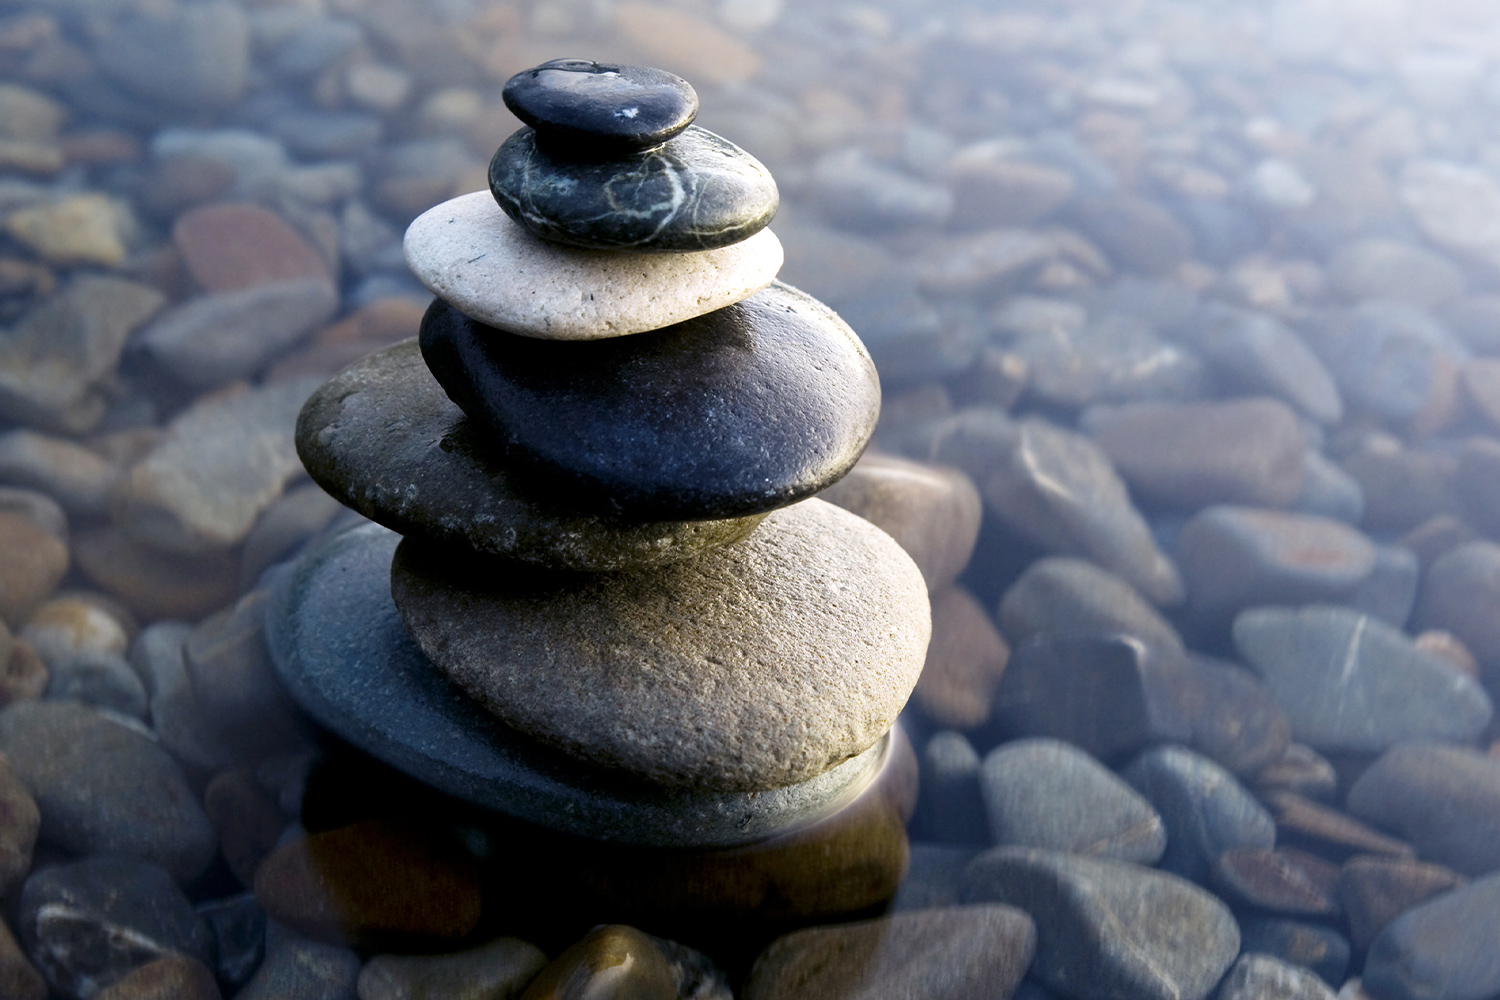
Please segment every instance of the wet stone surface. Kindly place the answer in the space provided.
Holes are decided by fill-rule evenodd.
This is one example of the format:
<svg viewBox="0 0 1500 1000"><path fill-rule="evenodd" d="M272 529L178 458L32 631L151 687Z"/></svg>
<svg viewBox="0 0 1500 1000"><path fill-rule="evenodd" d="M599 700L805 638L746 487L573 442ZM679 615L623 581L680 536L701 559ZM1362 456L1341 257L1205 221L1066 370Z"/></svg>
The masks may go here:
<svg viewBox="0 0 1500 1000"><path fill-rule="evenodd" d="M22 1000L401 1000L641 991L666 998L1002 995L1019 1000L1493 999L1500 801L1488 708L1500 680L1500 183L1494 178L1500 17L1485 3L923 4L829 0L356 2L13 0L0 17L0 821L0 996ZM323 389L298 455L293 420L320 379L416 334L431 292L506 337L651 343L661 329L739 308L778 277L824 300L870 345L886 406L867 408L840 471L877 444L827 496L892 535L916 563L905 614L934 622L886 703L835 756L871 747L825 773L765 792L651 786L509 730L421 654L390 599L391 527L432 546L438 574L484 550L482 577L550 587L559 573L650 574L764 546L776 525L745 510L616 508L503 452L515 434L569 436L550 401L478 433L405 345ZM981 765L1040 737L1071 747L1001 789L1039 797L1028 817L1138 846L1115 779L1136 780L1168 835L1155 869L1070 854L988 856ZM738 701L705 687L694 704L792 717L847 679L785 699L753 680L791 644L787 613L727 605L704 619L734 656ZM786 386L817 381L819 356L726 378L761 409L700 451L749 469L767 442L809 440ZM559 54L626 72L541 72L520 101L532 180L509 182L541 237L499 207L486 167L516 128L505 81ZM795 552L782 595L798 609L840 606L880 634L848 566L815 593L793 584L847 548L826 531ZM892 664L841 631L797 638L860 677ZM633 412L704 440L716 414L646 402ZM686 459L680 437L634 451L656 473ZM598 710L606 720L641 719L642 687ZM637 732L696 748L691 723ZM591 926L643 958L625 973ZM696 502L690 466L663 494ZM636 646L637 679L664 677ZM570 197L548 182L593 178ZM1005 903L969 899L1004 882Z"/></svg>
<svg viewBox="0 0 1500 1000"><path fill-rule="evenodd" d="M408 341L362 360L320 388L306 403L298 423L298 452L314 480L352 508L403 534L445 544L460 544L486 554L521 560L549 569L601 571L673 562L708 548L740 540L760 519L754 516L715 521L633 522L582 511L572 512L557 498L529 486L526 471L507 459L446 396L424 366L415 341Z"/></svg>
<svg viewBox="0 0 1500 1000"><path fill-rule="evenodd" d="M469 320L450 306L437 302L423 319L422 356L438 381L473 422L481 440L535 466L558 482L560 489L590 495L599 508L636 519L744 517L803 499L840 478L858 460L873 430L880 397L875 368L855 335L831 310L796 289L776 283L734 306L652 333L575 345L509 335Z"/></svg>
<svg viewBox="0 0 1500 1000"><path fill-rule="evenodd" d="M581 59L557 59L519 73L507 80L502 95L506 108L552 143L577 149L579 153L640 150L666 141L686 129L698 111L699 100L692 86L679 76L649 67L609 65Z"/></svg>
<svg viewBox="0 0 1500 1000"><path fill-rule="evenodd" d="M765 228L776 212L780 197L769 171L752 156L716 134L692 125L687 130L655 147L602 160L577 160L552 148L541 133L526 128L514 134L497 150L489 166L490 190L505 213L536 236L553 243L596 250L633 250L645 252L684 252L710 250L737 244Z"/></svg>

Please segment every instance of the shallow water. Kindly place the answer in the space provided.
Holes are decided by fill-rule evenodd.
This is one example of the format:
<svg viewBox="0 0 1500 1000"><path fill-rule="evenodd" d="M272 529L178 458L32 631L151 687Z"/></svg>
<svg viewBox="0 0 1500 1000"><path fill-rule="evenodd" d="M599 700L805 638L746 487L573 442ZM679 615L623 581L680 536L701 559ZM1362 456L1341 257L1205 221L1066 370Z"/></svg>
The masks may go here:
<svg viewBox="0 0 1500 1000"><path fill-rule="evenodd" d="M0 996L279 997L569 996L559 977L594 996L797 997L1500 997L1491 928L1500 924L1500 741L1491 706L1500 682L1500 14L1467 0L951 4L414 0L9 0L0 14L0 560L0 913ZM590 743L520 735L432 671L392 606L317 577L319 554L395 546L307 477L291 436L303 400L348 363L414 336L431 296L405 266L401 234L428 207L485 187L487 160L518 124L499 97L511 74L560 55L660 66L691 80L702 101L697 121L758 157L778 179L782 280L824 300L860 334L881 375L882 411L867 458L825 497L883 527L910 552L928 585L932 627L924 671L890 738L812 790L660 785L621 770ZM485 474L472 437L438 432L448 512L470 510ZM537 532L596 530L601 517L517 478ZM663 522L629 542L635 553L738 539L745 525L700 534ZM300 629L316 632L322 676L283 684ZM541 543L444 524L441 534L508 553ZM297 589L316 577L334 594L320 613ZM377 418L370 440L413 433ZM536 589L582 585L542 573ZM768 754L797 758L811 736Z"/></svg>

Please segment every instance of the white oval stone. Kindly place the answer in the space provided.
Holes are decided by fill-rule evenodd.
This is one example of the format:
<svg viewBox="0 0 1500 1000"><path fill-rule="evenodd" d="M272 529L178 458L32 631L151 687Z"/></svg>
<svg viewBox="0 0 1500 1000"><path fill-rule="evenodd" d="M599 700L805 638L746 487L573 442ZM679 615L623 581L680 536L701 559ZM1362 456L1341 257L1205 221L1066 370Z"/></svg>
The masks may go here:
<svg viewBox="0 0 1500 1000"><path fill-rule="evenodd" d="M783 248L768 228L739 243L714 250L680 253L582 250L543 242L506 216L487 190L456 197L428 210L412 222L404 238L404 253L411 270L432 292L475 320L516 334L560 341L601 339L658 329L734 304L770 283L783 263Z"/></svg>

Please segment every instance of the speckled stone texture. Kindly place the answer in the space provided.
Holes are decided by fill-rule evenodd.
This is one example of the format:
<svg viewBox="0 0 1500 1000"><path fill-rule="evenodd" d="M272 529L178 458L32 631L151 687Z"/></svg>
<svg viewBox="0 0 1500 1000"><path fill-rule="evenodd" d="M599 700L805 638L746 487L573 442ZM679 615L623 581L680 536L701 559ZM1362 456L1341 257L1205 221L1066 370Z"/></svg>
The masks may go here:
<svg viewBox="0 0 1500 1000"><path fill-rule="evenodd" d="M499 147L489 165L490 192L507 215L543 240L588 249L658 252L701 251L731 246L766 228L777 211L780 196L770 172L750 154L712 132L694 126L659 146L605 160L578 160L551 150L534 129L518 130Z"/></svg>
<svg viewBox="0 0 1500 1000"><path fill-rule="evenodd" d="M588 340L626 335L668 326L735 303L772 281L784 260L780 241L768 229L732 246L686 254L590 251L547 244L510 219L487 191L466 194L431 208L411 223L404 236L404 256L413 273L431 291L474 319L520 335L559 340Z"/></svg>
<svg viewBox="0 0 1500 1000"><path fill-rule="evenodd" d="M338 533L310 550L278 578L267 611L267 642L280 679L299 704L320 723L351 744L446 793L546 828L609 842L670 847L713 847L748 843L814 822L853 798L893 761L896 738L882 740L863 754L807 782L769 792L713 793L653 786L573 760L505 726L430 664L404 626L390 597L389 568L400 537L382 526L370 524Z"/></svg>
<svg viewBox="0 0 1500 1000"><path fill-rule="evenodd" d="M699 102L695 89L684 79L662 70L648 67L602 64L584 59L554 59L514 75L506 82L501 96L507 108L522 121L542 133L546 140L582 155L592 152L640 150L665 142L688 127L698 112Z"/></svg>
<svg viewBox="0 0 1500 1000"><path fill-rule="evenodd" d="M918 568L890 537L861 519L822 501L811 500L771 515L745 542L665 567L606 575L544 577L532 572L502 573L405 541L392 566L392 594L411 633L434 664L510 725L581 760L626 772L661 785L744 792L779 788L814 777L867 749L889 729L920 675L931 626L926 591Z"/></svg>
<svg viewBox="0 0 1500 1000"><path fill-rule="evenodd" d="M874 364L854 332L826 306L790 286L775 283L744 301L706 316L624 340L569 344L512 336L475 322L448 304L436 301L423 319L420 341L423 356L440 385L490 439L621 517L646 520L738 517L770 510L810 496L841 478L860 456L874 431L881 394Z"/></svg>
<svg viewBox="0 0 1500 1000"><path fill-rule="evenodd" d="M574 510L569 497L539 494L500 452L487 448L461 410L449 400L427 370L414 338L366 357L320 387L305 404L298 423L297 449L312 478L342 503L403 534L556 569L602 571L668 563L745 537L760 520L760 514L726 520L625 522L596 513Z"/></svg>

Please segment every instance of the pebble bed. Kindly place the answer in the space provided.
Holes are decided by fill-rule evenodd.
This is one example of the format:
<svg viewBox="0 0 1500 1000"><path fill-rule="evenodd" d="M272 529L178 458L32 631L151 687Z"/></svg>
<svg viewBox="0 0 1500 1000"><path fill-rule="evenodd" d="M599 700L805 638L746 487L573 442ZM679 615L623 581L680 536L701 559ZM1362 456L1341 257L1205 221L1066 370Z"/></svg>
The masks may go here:
<svg viewBox="0 0 1500 1000"><path fill-rule="evenodd" d="M761 0L206 0L14 0L0 7L0 994L18 1000L385 1000L579 997L1162 1000L1494 1000L1500 993L1500 737L1500 278L1500 16L1469 0L1143 0L954 5ZM828 302L861 335L881 373L884 400L872 450L824 496L894 535L927 580L933 625L925 668L869 788L834 817L762 844L703 851L648 850L547 833L444 796L317 730L275 679L264 628L276 565L365 522L310 482L293 447L295 417L316 386L359 358L415 336L430 296L406 268L401 235L431 205L486 188L489 157L520 124L500 100L511 74L561 55L661 67L691 80L702 102L696 123L733 141L775 172L783 281Z"/></svg>

